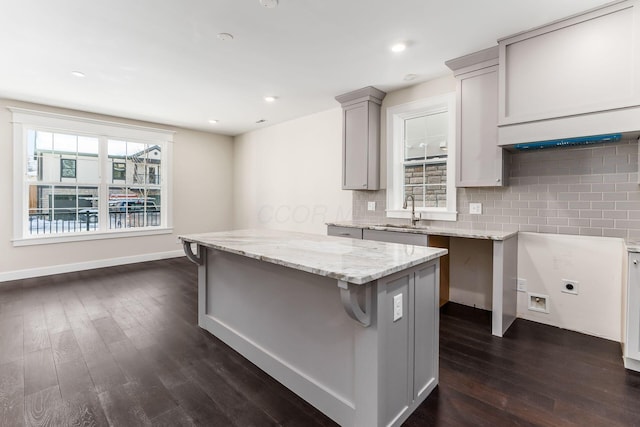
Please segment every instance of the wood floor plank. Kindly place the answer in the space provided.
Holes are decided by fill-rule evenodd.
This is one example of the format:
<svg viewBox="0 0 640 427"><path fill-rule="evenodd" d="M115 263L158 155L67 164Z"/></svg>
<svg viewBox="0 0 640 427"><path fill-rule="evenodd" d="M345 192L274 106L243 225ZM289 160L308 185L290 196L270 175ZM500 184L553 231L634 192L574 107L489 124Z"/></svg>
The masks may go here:
<svg viewBox="0 0 640 427"><path fill-rule="evenodd" d="M325 418L318 419L316 410L297 396L290 393L283 393L284 386L271 378L264 376L262 372L253 365L247 365L242 357L238 357L237 353L222 349L217 352L216 358L205 359L204 363L209 364L231 386L248 398L251 402L262 410L271 418L283 425L303 425L307 426L318 425L334 425L331 421Z"/></svg>
<svg viewBox="0 0 640 427"><path fill-rule="evenodd" d="M51 349L45 349L43 350L35 351L24 355L24 367L25 389L25 395L33 394L53 386L57 387L58 383L57 375L52 354Z"/></svg>
<svg viewBox="0 0 640 427"><path fill-rule="evenodd" d="M96 389L84 359L80 358L57 364L56 366L58 377L58 381L61 392L62 398L67 401L73 400L76 396L95 393Z"/></svg>
<svg viewBox="0 0 640 427"><path fill-rule="evenodd" d="M231 386L210 366L201 361L196 361L190 367L183 370L191 381L196 384L216 403L218 407L224 408L227 416L238 426L260 425L267 426L274 426L279 425L277 421L269 416L269 414L259 409L252 400L247 399L240 393L236 389Z"/></svg>
<svg viewBox="0 0 640 427"><path fill-rule="evenodd" d="M105 391L110 390L117 386L121 386L127 382L125 376L111 354L106 349L106 352L102 354L92 354L90 359L85 358L90 375L96 390L100 394Z"/></svg>
<svg viewBox="0 0 640 427"><path fill-rule="evenodd" d="M18 360L6 363L0 365L0 426L19 426L24 425L24 385L23 360Z"/></svg>
<svg viewBox="0 0 640 427"><path fill-rule="evenodd" d="M103 410L97 394L94 391L89 393L79 394L70 399L63 399L63 403L65 407L65 420L70 427L82 427L107 426L109 423Z"/></svg>
<svg viewBox="0 0 640 427"><path fill-rule="evenodd" d="M59 389L57 385L40 390L25 397L25 424L28 426L40 426L45 427L60 426L66 424L66 408L62 401Z"/></svg>
<svg viewBox="0 0 640 427"><path fill-rule="evenodd" d="M114 342L121 341L127 339L126 335L124 334L122 330L116 322L110 317L100 318L92 321L95 327L105 344L109 344Z"/></svg>
<svg viewBox="0 0 640 427"><path fill-rule="evenodd" d="M22 359L23 355L23 318L21 314L4 318L0 323L0 364Z"/></svg>
<svg viewBox="0 0 640 427"><path fill-rule="evenodd" d="M51 347L48 330L42 305L37 305L30 308L23 313L24 331L23 339L24 341L24 352L28 353L39 350L45 349Z"/></svg>
<svg viewBox="0 0 640 427"><path fill-rule="evenodd" d="M176 402L172 397L158 377L152 367L148 364L129 340L125 340L110 344L110 349L112 354L128 380L124 386L130 394L135 395L146 415L151 419L176 406Z"/></svg>
<svg viewBox="0 0 640 427"><path fill-rule="evenodd" d="M181 407L177 406L159 415L152 420L153 427L190 427L196 425L193 419L187 415L185 411Z"/></svg>
<svg viewBox="0 0 640 427"><path fill-rule="evenodd" d="M115 426L151 426L151 421L146 415L142 408L138 403L136 396L129 394L122 384L101 392L98 396L102 407L110 425Z"/></svg>
<svg viewBox="0 0 640 427"><path fill-rule="evenodd" d="M169 391L178 402L180 406L196 425L205 426L234 426L233 422L225 415L223 408L219 408L210 398L209 396L196 385L188 382L172 387Z"/></svg>
<svg viewBox="0 0 640 427"><path fill-rule="evenodd" d="M75 360L82 359L83 355L72 330L67 330L55 334L51 334L50 337L54 361L57 365Z"/></svg>

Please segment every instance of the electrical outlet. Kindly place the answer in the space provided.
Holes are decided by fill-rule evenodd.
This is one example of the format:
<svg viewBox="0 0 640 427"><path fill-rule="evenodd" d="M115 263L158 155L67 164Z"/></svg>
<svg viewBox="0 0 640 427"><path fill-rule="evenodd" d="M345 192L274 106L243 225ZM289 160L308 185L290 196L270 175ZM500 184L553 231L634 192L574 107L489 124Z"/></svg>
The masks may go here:
<svg viewBox="0 0 640 427"><path fill-rule="evenodd" d="M393 297L393 320L394 322L402 318L403 312L403 301L402 294L398 294Z"/></svg>
<svg viewBox="0 0 640 427"><path fill-rule="evenodd" d="M482 214L482 204L480 203L469 203L469 213L472 214Z"/></svg>
<svg viewBox="0 0 640 427"><path fill-rule="evenodd" d="M578 295L579 287L579 282L577 281L566 279L561 279L561 292L576 295Z"/></svg>
<svg viewBox="0 0 640 427"><path fill-rule="evenodd" d="M369 201L371 202L368 202L367 207L368 211L375 211L376 207L376 203L375 201L373 202Z"/></svg>
<svg viewBox="0 0 640 427"><path fill-rule="evenodd" d="M527 279L519 278L517 280L517 291L520 292L525 292L527 291L527 287L526 280Z"/></svg>

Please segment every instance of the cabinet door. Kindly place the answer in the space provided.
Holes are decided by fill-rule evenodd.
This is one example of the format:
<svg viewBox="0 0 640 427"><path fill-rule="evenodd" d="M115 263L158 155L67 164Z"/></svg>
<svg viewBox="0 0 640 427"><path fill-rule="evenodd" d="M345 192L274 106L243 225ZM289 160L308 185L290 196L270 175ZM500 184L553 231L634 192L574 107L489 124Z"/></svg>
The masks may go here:
<svg viewBox="0 0 640 427"><path fill-rule="evenodd" d="M640 361L640 253L629 253L629 269L627 295L626 314L626 332L625 357Z"/></svg>
<svg viewBox="0 0 640 427"><path fill-rule="evenodd" d="M363 231L363 240L372 240L384 242L397 243L411 245L428 246L428 236L424 234L390 231L373 230L365 229Z"/></svg>
<svg viewBox="0 0 640 427"><path fill-rule="evenodd" d="M638 5L636 1L622 1L499 41L500 51L500 105L499 124L506 125L628 107L640 104L640 67L638 19Z"/></svg>
<svg viewBox="0 0 640 427"><path fill-rule="evenodd" d="M498 146L497 124L498 112L498 66L493 66L458 76L457 94L458 98L457 107L456 166L456 186L461 187L496 186L504 186L503 171L503 149Z"/></svg>
<svg viewBox="0 0 640 427"><path fill-rule="evenodd" d="M368 109L367 102L362 102L344 108L343 113L343 189L359 190L368 189L368 146L369 142L368 129Z"/></svg>
<svg viewBox="0 0 640 427"><path fill-rule="evenodd" d="M327 234L330 236L345 237L357 239L362 239L363 230L360 228L347 227L330 225L327 229Z"/></svg>

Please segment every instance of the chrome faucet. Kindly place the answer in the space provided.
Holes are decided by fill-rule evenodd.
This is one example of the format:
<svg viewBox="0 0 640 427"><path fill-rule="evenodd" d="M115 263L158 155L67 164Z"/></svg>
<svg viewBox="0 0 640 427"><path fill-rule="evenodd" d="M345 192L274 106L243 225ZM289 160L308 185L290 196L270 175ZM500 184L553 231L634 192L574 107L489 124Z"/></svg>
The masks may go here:
<svg viewBox="0 0 640 427"><path fill-rule="evenodd" d="M414 227L419 220L419 218L415 216L415 200L414 195L410 194L405 197L403 205L403 209L407 209L408 204L408 200L411 199L412 203L411 216L411 225Z"/></svg>

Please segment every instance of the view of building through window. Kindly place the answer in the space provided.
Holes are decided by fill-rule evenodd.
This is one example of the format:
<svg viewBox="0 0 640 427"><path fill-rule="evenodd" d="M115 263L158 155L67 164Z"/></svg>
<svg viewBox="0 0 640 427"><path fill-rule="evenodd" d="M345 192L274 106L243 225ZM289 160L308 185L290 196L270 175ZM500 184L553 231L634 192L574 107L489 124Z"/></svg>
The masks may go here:
<svg viewBox="0 0 640 427"><path fill-rule="evenodd" d="M423 207L427 208L447 206L447 142L448 114L446 111L427 114L404 120L404 196L413 195L417 207Z"/></svg>
<svg viewBox="0 0 640 427"><path fill-rule="evenodd" d="M28 235L102 231L138 227L157 227L161 225L161 214L162 190L161 183L162 145L110 139L99 137L58 133L29 129L27 133ZM106 153L105 158L101 157L101 153Z"/></svg>

